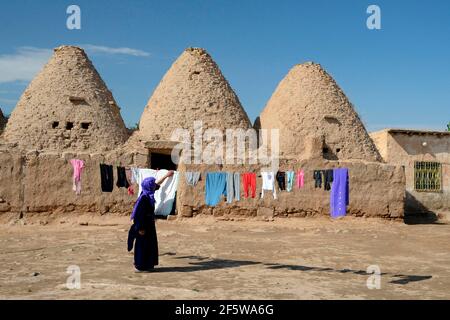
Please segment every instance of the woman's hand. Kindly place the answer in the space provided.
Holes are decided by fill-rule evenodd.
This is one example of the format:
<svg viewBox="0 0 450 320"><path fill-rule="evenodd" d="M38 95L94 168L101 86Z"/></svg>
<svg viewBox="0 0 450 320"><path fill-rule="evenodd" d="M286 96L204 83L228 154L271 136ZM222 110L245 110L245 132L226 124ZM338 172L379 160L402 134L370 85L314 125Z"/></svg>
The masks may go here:
<svg viewBox="0 0 450 320"><path fill-rule="evenodd" d="M174 175L174 171L172 170L168 171L168 173L166 175L166 177L170 177Z"/></svg>
<svg viewBox="0 0 450 320"><path fill-rule="evenodd" d="M139 235L144 236L145 234L145 230L140 230L138 231Z"/></svg>

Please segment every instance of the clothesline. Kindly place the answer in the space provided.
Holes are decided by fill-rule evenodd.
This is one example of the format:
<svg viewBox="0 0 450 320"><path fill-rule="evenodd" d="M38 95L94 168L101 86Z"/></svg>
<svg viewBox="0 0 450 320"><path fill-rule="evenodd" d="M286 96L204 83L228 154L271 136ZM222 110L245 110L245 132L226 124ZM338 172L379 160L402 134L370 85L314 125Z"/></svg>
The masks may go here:
<svg viewBox="0 0 450 320"><path fill-rule="evenodd" d="M223 171L211 172L206 172L205 193L205 203L210 206L218 205L223 195L229 204L240 200L241 188L241 175L244 194L245 198L256 198L257 173L255 169L244 172ZM338 217L346 214L346 209L349 204L349 177L347 168L336 168L332 169L313 170L313 176L315 188L321 188L323 184L325 190L331 190L330 201L331 216ZM265 191L271 191L274 199L278 199L275 181L277 181L278 189L282 191L292 192L295 183L298 189L304 188L305 176L303 168L298 170L278 171L259 171L258 177L262 177L261 198L264 198ZM138 197L141 192L141 184L144 179L150 177L161 179L169 172L164 169L158 170L128 166L116 166L117 174L116 187L121 188L127 188L130 195L134 195L133 185L137 184L139 188ZM162 183L160 189L155 192L155 215L169 215L173 209L179 178L179 172L174 171L174 175ZM101 188L103 192L112 192L114 188L114 180L113 165L100 164ZM83 160L73 159L69 161L73 167L73 174L72 178L73 188L77 195L81 195L81 177L85 164ZM201 180L202 172L196 171L185 171L187 185L194 186Z"/></svg>
<svg viewBox="0 0 450 320"><path fill-rule="evenodd" d="M325 190L330 191L330 215L334 218L346 215L347 206L349 205L349 177L347 168L333 168L335 169L317 170L313 170L313 177L315 181L315 188L322 187L322 179ZM240 185L241 181L239 172L206 172L205 195L205 203L210 206L216 206L224 195L228 203L232 203L234 197L235 201L240 201ZM265 191L271 191L273 195L274 200L278 200L275 184L276 179L278 183L278 187L280 191L286 190L291 193L295 173L292 171L283 172L279 170L275 176L275 172L267 172L261 171L262 180L261 195L263 199ZM256 198L256 174L253 172L242 173L242 182L244 189L244 198ZM196 181L192 181L192 177L200 178L199 172L186 172L186 178L189 184L195 186ZM297 172L297 185L301 189L304 185L304 173L302 169ZM286 189L286 178L288 182Z"/></svg>

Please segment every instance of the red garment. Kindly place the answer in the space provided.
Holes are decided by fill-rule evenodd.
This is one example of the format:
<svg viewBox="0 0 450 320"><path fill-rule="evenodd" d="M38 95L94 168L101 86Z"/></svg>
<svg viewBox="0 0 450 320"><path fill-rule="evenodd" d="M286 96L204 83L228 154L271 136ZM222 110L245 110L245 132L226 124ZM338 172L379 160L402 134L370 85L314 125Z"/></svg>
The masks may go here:
<svg viewBox="0 0 450 320"><path fill-rule="evenodd" d="M256 197L256 174L254 173L245 173L241 176L243 176L243 180L244 194L245 198L248 198L249 196L249 189L251 189L251 197L254 198Z"/></svg>

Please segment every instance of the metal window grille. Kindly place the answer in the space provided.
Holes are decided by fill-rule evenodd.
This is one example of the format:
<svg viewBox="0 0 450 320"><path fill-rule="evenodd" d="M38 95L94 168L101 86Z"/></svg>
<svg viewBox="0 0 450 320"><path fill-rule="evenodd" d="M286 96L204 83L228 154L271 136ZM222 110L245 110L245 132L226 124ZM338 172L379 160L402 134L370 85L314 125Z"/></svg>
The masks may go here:
<svg viewBox="0 0 450 320"><path fill-rule="evenodd" d="M441 163L435 162L415 162L414 167L414 173L415 177L414 181L415 185L415 190L423 192L442 192L442 168Z"/></svg>

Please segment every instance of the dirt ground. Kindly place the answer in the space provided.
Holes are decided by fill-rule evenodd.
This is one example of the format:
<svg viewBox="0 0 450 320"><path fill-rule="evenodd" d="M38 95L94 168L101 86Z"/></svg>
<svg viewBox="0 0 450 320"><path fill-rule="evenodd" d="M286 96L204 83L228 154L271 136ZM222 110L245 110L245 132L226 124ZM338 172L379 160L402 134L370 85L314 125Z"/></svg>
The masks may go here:
<svg viewBox="0 0 450 320"><path fill-rule="evenodd" d="M326 218L280 219L269 222L253 220L222 221L209 217L157 222L160 256L160 265L154 273L134 274L132 254L126 252L126 242L129 223L127 217L89 217L79 216L75 218L63 217L51 220L0 225L0 299L433 299L450 299L450 225L446 223L412 225L375 219L349 218L332 221ZM81 271L81 289L67 289L67 267L77 265ZM365 272L370 265L377 265L382 272L380 289L367 289L367 279L371 276Z"/></svg>

